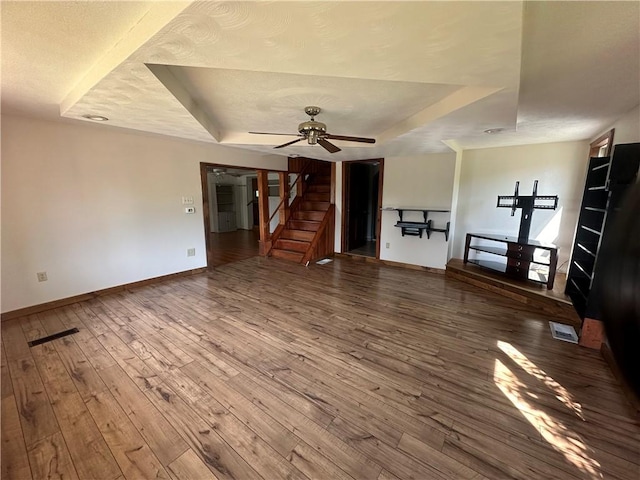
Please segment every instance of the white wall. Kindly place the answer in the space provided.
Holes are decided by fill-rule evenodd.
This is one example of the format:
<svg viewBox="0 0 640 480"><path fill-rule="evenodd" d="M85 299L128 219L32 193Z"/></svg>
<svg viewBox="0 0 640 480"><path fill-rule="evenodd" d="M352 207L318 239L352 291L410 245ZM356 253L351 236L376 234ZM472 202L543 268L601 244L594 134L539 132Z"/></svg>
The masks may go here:
<svg viewBox="0 0 640 480"><path fill-rule="evenodd" d="M246 196L245 203L245 207L247 218L247 229L252 229L254 224L253 211L253 204L248 202L254 201L253 194L252 179L257 177L254 175L243 176L245 183L245 189Z"/></svg>
<svg viewBox="0 0 640 480"><path fill-rule="evenodd" d="M603 134L609 131L613 128L615 129L614 136L614 145L616 144L640 142L640 105L628 112L612 125L607 128L594 137L591 141L593 141L598 138Z"/></svg>
<svg viewBox="0 0 640 480"><path fill-rule="evenodd" d="M245 181L245 177L238 177L234 186L234 199L236 211L236 220L237 228L240 229L249 230L248 217L246 205L247 203L246 196L247 198L247 187Z"/></svg>
<svg viewBox="0 0 640 480"><path fill-rule="evenodd" d="M454 258L462 258L466 233L492 233L517 236L519 228L521 211L517 210L514 216L510 217L510 208L496 208L497 195L513 195L515 182L520 181L520 194L531 195L534 180L539 180L538 195L559 195L558 210L536 210L533 215L530 238L549 241L559 246L559 267L569 258L586 173L589 147L587 141L568 142L470 150L463 152L462 159L453 254ZM567 271L565 265L561 271Z"/></svg>
<svg viewBox="0 0 640 480"><path fill-rule="evenodd" d="M209 206L210 233L218 232L219 227L218 224L218 217L217 212L218 208L217 204L216 183L216 175L212 172L208 172L207 175L208 192Z"/></svg>
<svg viewBox="0 0 640 480"><path fill-rule="evenodd" d="M262 155L225 147L127 131L93 124L54 122L18 117L2 116L2 273L2 312L29 306L145 279L206 266L199 162L206 162L285 170L288 164L285 157ZM194 196L196 214L185 214L181 196ZM37 283L36 272L48 272L48 282ZM196 257L186 257L187 248L196 248Z"/></svg>
<svg viewBox="0 0 640 480"><path fill-rule="evenodd" d="M410 207L444 209L450 209L456 157L454 153L385 158L382 207ZM394 226L399 218L396 211L382 211L380 259L435 268L445 269L447 259L447 244L443 233L434 232L428 240L425 233L422 238L411 236L402 237L400 228ZM428 214L434 228L444 228L451 217L447 212ZM405 220L423 221L421 212L409 212L404 215Z"/></svg>

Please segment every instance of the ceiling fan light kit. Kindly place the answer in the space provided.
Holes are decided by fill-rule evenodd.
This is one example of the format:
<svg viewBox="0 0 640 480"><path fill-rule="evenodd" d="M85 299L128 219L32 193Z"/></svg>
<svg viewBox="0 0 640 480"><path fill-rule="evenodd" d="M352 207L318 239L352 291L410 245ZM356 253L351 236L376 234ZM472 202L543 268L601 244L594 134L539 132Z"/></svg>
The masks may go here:
<svg viewBox="0 0 640 480"><path fill-rule="evenodd" d="M327 140L332 139L344 141L349 141L374 144L376 139L369 138L334 135L327 133L326 124L315 120L315 116L321 112L321 108L316 106L307 106L304 110L306 114L310 116L310 120L300 123L298 127L298 138L292 141L273 147L277 149L283 148L306 139L310 145L314 145L318 144L331 153L335 153L342 150ZM279 135L288 135L290 134L259 132L248 132L252 134ZM292 136L297 134L291 134Z"/></svg>

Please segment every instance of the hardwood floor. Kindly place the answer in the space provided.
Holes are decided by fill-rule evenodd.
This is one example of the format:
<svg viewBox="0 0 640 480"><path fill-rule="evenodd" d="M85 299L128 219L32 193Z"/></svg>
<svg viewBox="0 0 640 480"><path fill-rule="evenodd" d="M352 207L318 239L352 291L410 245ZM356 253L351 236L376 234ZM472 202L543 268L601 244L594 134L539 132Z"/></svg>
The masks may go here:
<svg viewBox="0 0 640 480"><path fill-rule="evenodd" d="M2 323L2 479L54 478L297 479L551 479L594 478L637 479L640 466L640 426L599 353L551 339L546 319L541 313L509 299L439 275L342 259L309 268L275 259L256 257L219 267L207 274L179 278ZM79 333L30 348L26 342L74 326Z"/></svg>
<svg viewBox="0 0 640 480"><path fill-rule="evenodd" d="M365 256L370 257L376 257L376 241L367 241L364 245L355 249L349 250L348 254Z"/></svg>
<svg viewBox="0 0 640 480"><path fill-rule="evenodd" d="M212 252L211 267L215 267L247 259L259 255L259 236L257 231L251 230L236 230L236 231L220 233L210 233L210 243Z"/></svg>

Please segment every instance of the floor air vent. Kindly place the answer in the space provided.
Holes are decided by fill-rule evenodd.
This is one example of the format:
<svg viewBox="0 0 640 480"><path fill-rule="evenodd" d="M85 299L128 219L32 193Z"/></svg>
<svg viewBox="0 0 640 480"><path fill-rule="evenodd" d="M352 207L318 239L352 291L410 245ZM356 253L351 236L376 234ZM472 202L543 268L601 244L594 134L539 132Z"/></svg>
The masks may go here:
<svg viewBox="0 0 640 480"><path fill-rule="evenodd" d="M321 265L323 265L332 262L333 260L329 258L325 258L325 259L320 260L316 262L316 264Z"/></svg>
<svg viewBox="0 0 640 480"><path fill-rule="evenodd" d="M553 322L549 322L550 327L553 339L555 339L578 344L578 336L575 330L572 326L564 324Z"/></svg>
<svg viewBox="0 0 640 480"><path fill-rule="evenodd" d="M74 328L63 331L44 337L28 342L29 347L31 347L46 343L78 332L80 331L74 327Z"/></svg>

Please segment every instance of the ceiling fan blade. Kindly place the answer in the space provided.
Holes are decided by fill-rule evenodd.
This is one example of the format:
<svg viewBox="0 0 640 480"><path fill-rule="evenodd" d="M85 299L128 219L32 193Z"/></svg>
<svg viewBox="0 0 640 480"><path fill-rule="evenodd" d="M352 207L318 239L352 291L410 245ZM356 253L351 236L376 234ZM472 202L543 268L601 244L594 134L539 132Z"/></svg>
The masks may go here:
<svg viewBox="0 0 640 480"><path fill-rule="evenodd" d="M333 144L322 138L318 138L317 143L321 145L324 148L331 153L335 153L339 151L341 151L342 150Z"/></svg>
<svg viewBox="0 0 640 480"><path fill-rule="evenodd" d="M298 142L299 142L305 138L303 137L297 139L286 143L275 147L273 148L277 149L282 148Z"/></svg>
<svg viewBox="0 0 640 480"><path fill-rule="evenodd" d="M365 143L371 143L371 144L375 143L375 139L371 138L358 137L346 136L327 134L325 138L337 140L348 141L358 142Z"/></svg>
<svg viewBox="0 0 640 480"><path fill-rule="evenodd" d="M299 134L295 134L291 133L292 134L284 133L280 133L262 132L247 132L250 134L272 135L276 135L295 136L299 136Z"/></svg>

